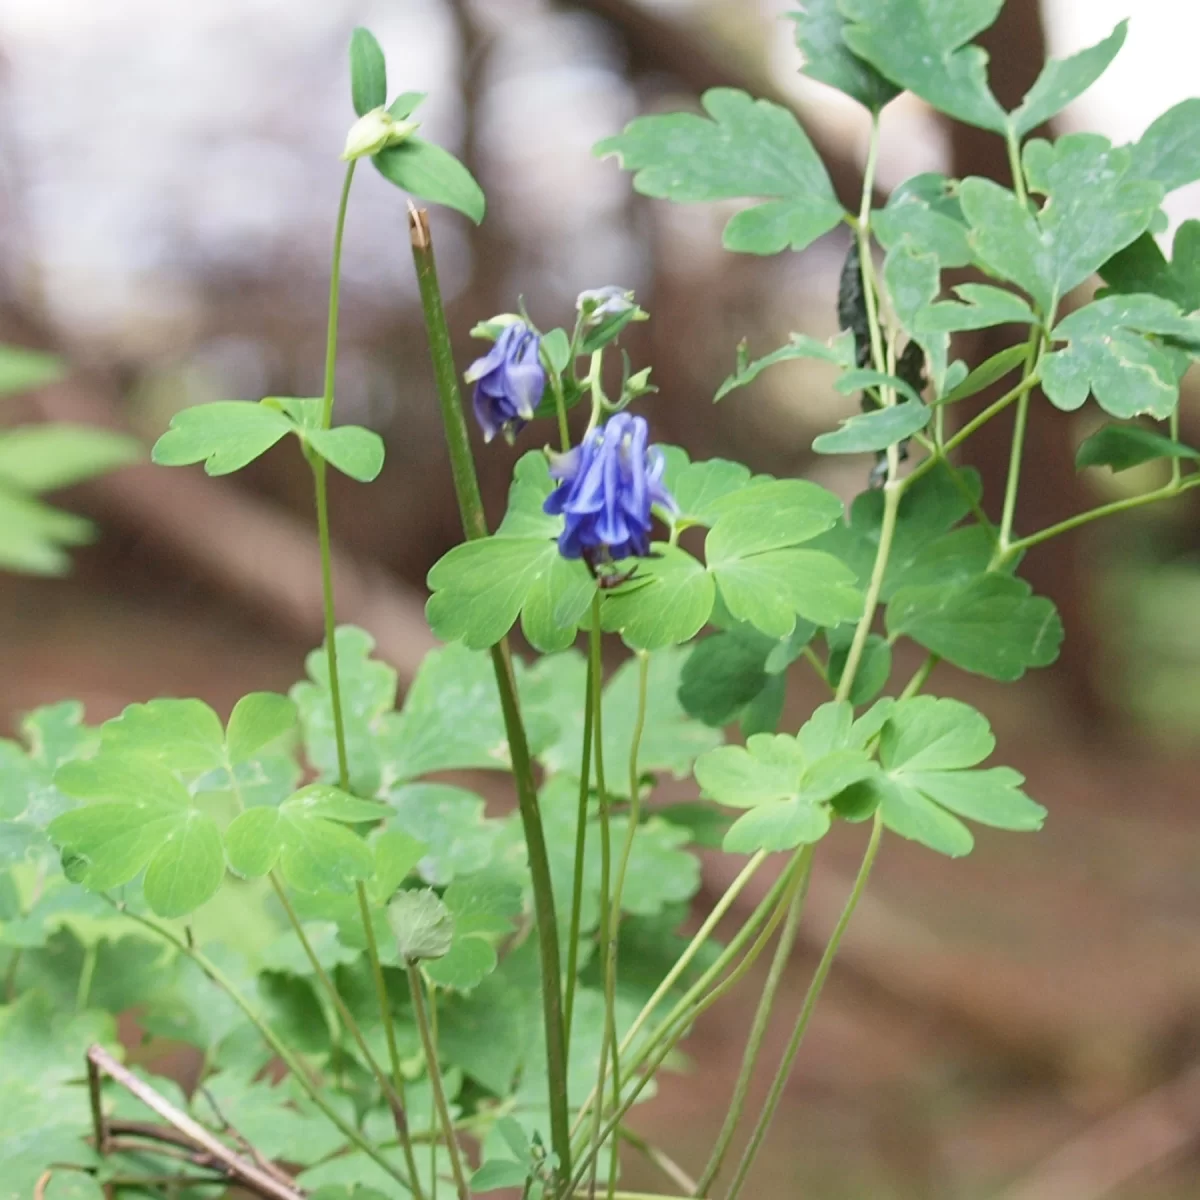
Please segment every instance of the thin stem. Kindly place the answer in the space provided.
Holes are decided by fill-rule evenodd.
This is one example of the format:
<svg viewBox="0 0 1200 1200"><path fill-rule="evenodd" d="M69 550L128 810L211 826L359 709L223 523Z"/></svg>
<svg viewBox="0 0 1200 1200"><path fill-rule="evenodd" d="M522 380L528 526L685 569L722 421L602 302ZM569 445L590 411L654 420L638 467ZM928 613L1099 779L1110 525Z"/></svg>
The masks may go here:
<svg viewBox="0 0 1200 1200"><path fill-rule="evenodd" d="M314 455L311 460L314 483L321 565L326 654L329 680L329 691L337 755L339 786L344 790L349 790L350 781L336 648L336 618L334 601L327 489L326 482L327 466L324 460Z"/></svg>
<svg viewBox="0 0 1200 1200"><path fill-rule="evenodd" d="M872 123L865 167L859 217L855 229L858 246L865 304L870 334L873 364L876 370L884 373L886 364L884 345L874 281L874 267L871 244L871 208L880 147L880 126L878 114L874 114Z"/></svg>
<svg viewBox="0 0 1200 1200"><path fill-rule="evenodd" d="M329 290L326 350L322 415L322 428L331 428L334 402L340 296L340 283L343 240L349 196L357 160L351 159L347 165L336 219Z"/></svg>
<svg viewBox="0 0 1200 1200"><path fill-rule="evenodd" d="M998 555L1007 557L1010 548L1020 477L1030 401L1030 394L1026 391L1018 400L1010 451L1010 457L999 536Z"/></svg>
<svg viewBox="0 0 1200 1200"><path fill-rule="evenodd" d="M76 991L75 1010L77 1014L82 1013L87 1006L98 957L98 944L92 942L85 951Z"/></svg>
<svg viewBox="0 0 1200 1200"><path fill-rule="evenodd" d="M1023 208L1027 205L1028 199L1025 179L1021 159L1021 152L1019 139L1014 130L1010 127L1006 131L1006 144L1010 168L1013 180L1015 193Z"/></svg>
<svg viewBox="0 0 1200 1200"><path fill-rule="evenodd" d="M675 1008L666 1023L674 1023L674 1028L656 1041L652 1039L640 1050L630 1067L645 1065L645 1069L602 1131L601 1141L614 1134L624 1117L692 1023L726 994L746 975L770 940L777 926L783 919L797 881L790 867L780 877L766 898L722 955L723 961L707 971L704 979L710 981L714 974L720 974L748 940L760 913L773 908L769 921L737 966L709 992L697 1001L693 998L709 984L696 985ZM581 1180L591 1161L590 1151L576 1167L576 1174L568 1190L573 1190ZM647 1047L653 1047L653 1055Z"/></svg>
<svg viewBox="0 0 1200 1200"><path fill-rule="evenodd" d="M507 640L502 640L491 652L509 748L530 871L541 966L548 1091L552 1147L558 1159L558 1175L564 1179L570 1172L570 1143L561 967L552 878L533 771ZM412 250L455 487L465 535L469 540L487 536L487 525L462 407L447 321L439 284L427 212L409 207Z"/></svg>
<svg viewBox="0 0 1200 1200"><path fill-rule="evenodd" d="M420 1189L412 1143L409 1137L403 1096L371 1053L360 1027L339 992L334 982L319 960L295 909L276 873L271 871L269 878L276 895L320 984L331 1000L343 1025L350 1034L379 1085L393 1115L398 1137L413 1184L413 1194L420 1200ZM389 1050L396 1079L402 1084L389 1006L385 1020L389 1033ZM364 925L369 929L369 913L364 909ZM386 1004L386 990L381 1000L381 1009ZM365 906L365 893L360 902ZM373 941L373 928L370 934Z"/></svg>
<svg viewBox="0 0 1200 1200"><path fill-rule="evenodd" d="M881 595L896 528L899 505L905 486L890 479L884 488L884 506L878 547L866 597L863 615L858 624L835 695L837 701L848 700L864 653ZM889 455L894 451L894 447L889 450Z"/></svg>
<svg viewBox="0 0 1200 1200"><path fill-rule="evenodd" d="M657 1168L679 1188L684 1196L696 1195L697 1184L686 1171L666 1153L626 1126L622 1125L618 1129L618 1136L632 1146Z"/></svg>
<svg viewBox="0 0 1200 1200"><path fill-rule="evenodd" d="M944 443L943 454L947 455L960 446L980 428L1040 383L1040 375L1032 372L1004 395L983 410L963 426Z"/></svg>
<svg viewBox="0 0 1200 1200"><path fill-rule="evenodd" d="M1177 402L1169 417L1169 435L1172 441L1178 443L1180 438L1180 403ZM1178 487L1182 478L1182 463L1179 457L1171 457L1171 485Z"/></svg>
<svg viewBox="0 0 1200 1200"><path fill-rule="evenodd" d="M338 1113L325 1099L322 1089L313 1081L299 1056L282 1040L222 971L198 949L167 927L122 907L110 899L114 908L164 939L193 961L207 977L229 997L253 1025L276 1056L283 1062L298 1084L322 1113L356 1149L366 1155L390 1176L408 1188L409 1181L381 1151Z"/></svg>
<svg viewBox="0 0 1200 1200"><path fill-rule="evenodd" d="M829 682L828 673L827 669L810 645L806 645L801 653L804 659L812 668L822 682L828 686Z"/></svg>
<svg viewBox="0 0 1200 1200"><path fill-rule="evenodd" d="M564 391L561 378L556 372L550 372L550 383L554 396L559 435L562 453L567 453L571 447L570 437Z"/></svg>
<svg viewBox="0 0 1200 1200"><path fill-rule="evenodd" d="M805 997L791 1038L781 1059L767 1099L741 1159L726 1199L735 1200L740 1193L759 1149L768 1131L823 987L847 927L864 892L878 851L883 828L881 816L877 811L870 837L856 880L815 972Z"/></svg>
<svg viewBox="0 0 1200 1200"><path fill-rule="evenodd" d="M592 601L589 635L589 672L592 690L592 707L595 767L599 813L600 853L600 917L599 940L601 961L604 965L605 1006L601 1050L595 1094L603 1098L607 1077L609 1056L613 1046L615 1023L615 987L610 987L614 936L611 926L611 839L610 806L605 777L603 731L601 630L600 625L600 599L598 591ZM594 1194L599 1161L600 1133L603 1103L596 1105L592 1131L590 1193Z"/></svg>
<svg viewBox="0 0 1200 1200"><path fill-rule="evenodd" d="M1010 543L1004 556L1005 560L1053 538L1099 519L1145 506L1162 500L1169 499L1200 486L1200 475L1193 474L1185 478L1177 485L1172 483L1143 495L1121 499L1086 511L1028 536Z"/></svg>
<svg viewBox="0 0 1200 1200"><path fill-rule="evenodd" d="M899 699L904 700L912 698L922 689L940 660L936 654L929 654L910 680L901 693Z"/></svg>
<svg viewBox="0 0 1200 1200"><path fill-rule="evenodd" d="M743 1113L749 1088L762 1048L777 992L794 948L808 889L815 843L803 847L799 855L799 871L801 882L791 901L764 987L755 1014L727 1115L709 1160L692 1194L698 1197L706 1195L719 1173Z"/></svg>
<svg viewBox="0 0 1200 1200"><path fill-rule="evenodd" d="M406 966L414 1014L424 1049L434 1103L443 1129L451 1162L451 1166L460 1200L469 1200L470 1194L464 1172L461 1154L453 1122L446 1099L436 1048L425 1002L420 971L415 963L409 961Z"/></svg>
<svg viewBox="0 0 1200 1200"><path fill-rule="evenodd" d="M591 759L593 728L593 665L589 654L585 687L584 719L576 834L567 954L564 1027L566 1044L570 1045L570 1033L577 982L580 933L584 884L587 823L590 794Z"/></svg>

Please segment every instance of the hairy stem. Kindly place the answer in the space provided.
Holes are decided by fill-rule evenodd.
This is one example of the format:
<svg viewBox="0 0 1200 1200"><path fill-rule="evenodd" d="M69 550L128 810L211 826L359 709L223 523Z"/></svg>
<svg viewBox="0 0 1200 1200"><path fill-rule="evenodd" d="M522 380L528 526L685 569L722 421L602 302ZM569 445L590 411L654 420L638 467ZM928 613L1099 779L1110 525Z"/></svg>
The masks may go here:
<svg viewBox="0 0 1200 1200"><path fill-rule="evenodd" d="M705 1196L719 1173L743 1113L749 1088L762 1048L778 990L794 947L807 894L815 845L811 844L802 848L799 857L800 884L792 898L753 1021L728 1111L710 1158L692 1194L698 1197Z"/></svg>
<svg viewBox="0 0 1200 1200"><path fill-rule="evenodd" d="M881 814L877 811L866 851L850 894L817 967L805 997L791 1037L781 1059L767 1099L741 1159L726 1200L737 1200L750 1169L769 1129L816 1005L844 934L866 887L879 846L883 827Z"/></svg>
<svg viewBox="0 0 1200 1200"><path fill-rule="evenodd" d="M433 1032L426 1005L420 972L416 964L410 961L406 966L415 1019L424 1049L434 1103L446 1140L459 1200L469 1200L470 1194L464 1171L461 1152L453 1122L447 1102Z"/></svg>
<svg viewBox="0 0 1200 1200"><path fill-rule="evenodd" d="M542 992L547 1061L547 1078L552 1147L558 1159L558 1175L563 1178L569 1176L571 1143L567 1102L566 1048L562 996L562 977L551 873L533 771L507 641L503 639L491 652L509 747L532 883L542 977ZM487 536L487 525L464 417L427 214L422 210L409 208L411 244L456 493L466 538L474 539Z"/></svg>

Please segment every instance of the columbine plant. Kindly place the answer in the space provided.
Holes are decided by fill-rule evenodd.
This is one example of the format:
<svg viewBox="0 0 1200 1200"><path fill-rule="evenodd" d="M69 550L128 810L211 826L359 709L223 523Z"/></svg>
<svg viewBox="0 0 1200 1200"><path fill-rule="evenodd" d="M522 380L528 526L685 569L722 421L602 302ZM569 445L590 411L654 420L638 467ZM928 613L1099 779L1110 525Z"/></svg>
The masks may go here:
<svg viewBox="0 0 1200 1200"><path fill-rule="evenodd" d="M619 285L583 292L568 327L539 330L525 313L486 320L474 332L493 344L465 373L481 434L528 440L494 533L482 507L425 210L410 207L411 243L465 538L430 570L429 623L442 640L397 709L395 672L374 657L368 632L336 627L326 493L329 467L367 483L382 469L383 445L369 430L333 425L340 251L352 179L362 157L405 192L482 219L483 194L459 162L415 133L419 94L388 101L383 53L363 29L350 47L354 125L334 241L324 393L185 409L154 448L157 462L230 473L291 436L313 470L328 636L289 695L251 693L223 721L200 700L151 700L94 729L74 703L35 711L2 754L0 936L8 1002L0 1014L2 1195L95 1195L162 1186L182 1195L220 1178L275 1200L459 1195L509 1188L537 1197L618 1196L622 1144L649 1157L676 1193L736 1199L742 1192L886 830L948 856L968 854L975 824L1029 832L1045 817L1013 769L988 764L995 742L981 712L928 691L937 663L1007 682L1055 660L1063 633L1054 606L1015 574L1025 552L1098 518L1176 496L1200 482L1178 433L1179 382L1200 349L1197 222L1181 227L1169 262L1156 242L1164 194L1200 177L1200 100L1173 108L1130 147L1092 135L1027 139L1098 77L1119 50L1125 29L1071 59L1050 62L1019 108L1006 113L991 94L975 36L996 17L1001 0L976 0L948 19L921 0L810 0L794 18L808 73L862 102L873 129L859 212L846 213L800 124L784 109L725 88L704 95L704 112L641 118L597 148L631 170L641 193L682 202L751 197L724 231L728 249L761 255L800 250L841 224L854 234L836 305L844 331L828 344L802 334L756 361L742 349L718 401L786 358L818 358L838 366L837 390L864 408L814 442L817 453L863 455L866 489L849 505L816 484L652 444L649 372L604 373L623 329L648 316ZM768 952L772 958L724 1125L706 1162L680 1166L633 1131L633 1111L696 1020ZM1035 402L1070 411L1092 401L1114 419L1079 446L1078 469L1165 462L1160 487L1023 533L1018 502L1027 415ZM1008 143L1011 182L919 176L873 207L881 112L902 89ZM798 1012L774 1013L819 842L837 821L864 826L862 865ZM119 1061L114 1015L135 1007L142 1033L196 1047L200 1081L190 1096ZM1012 449L1006 487L994 506L958 455L976 430L1012 410ZM679 934L700 881L696 847L717 844L742 861L738 876L689 936ZM511 777L514 815L489 818L478 795L437 775L467 768ZM793 1027L761 1109L746 1112L748 1088L772 1017ZM830 695L797 730L779 726L791 670L814 671ZM1014 346L973 367L951 355L955 332L1014 326ZM757 874L769 882L761 900L724 946L713 933ZM705 803L665 804L654 795L660 778L694 776ZM911 679L893 679L893 647L908 638L928 656ZM606 636L633 652L607 681L601 667ZM1069 308L1075 290L1098 273L1106 286L1094 300ZM944 291L942 272L963 267L986 278ZM537 660L515 656L507 640L517 621ZM679 544L687 529L703 530L702 557Z"/></svg>

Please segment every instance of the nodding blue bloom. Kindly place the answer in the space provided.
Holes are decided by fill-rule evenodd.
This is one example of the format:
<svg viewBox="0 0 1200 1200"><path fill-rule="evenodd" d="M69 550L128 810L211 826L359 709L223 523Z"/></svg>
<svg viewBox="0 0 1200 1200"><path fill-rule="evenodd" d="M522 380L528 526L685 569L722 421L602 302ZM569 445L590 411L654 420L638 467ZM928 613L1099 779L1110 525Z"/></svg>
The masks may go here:
<svg viewBox="0 0 1200 1200"><path fill-rule="evenodd" d="M533 417L546 385L546 372L540 361L540 337L522 321L515 321L505 327L488 353L474 362L464 375L465 381L475 385L473 403L476 418L488 443L501 431L510 440Z"/></svg>
<svg viewBox="0 0 1200 1200"><path fill-rule="evenodd" d="M648 447L648 427L645 418L620 412L587 434L582 444L563 455L551 455L550 474L560 483L544 504L545 513L565 516L565 527L558 540L560 553L567 558L583 558L590 563L648 555L652 505L657 504L674 513L678 508L662 482L666 462L658 447Z"/></svg>

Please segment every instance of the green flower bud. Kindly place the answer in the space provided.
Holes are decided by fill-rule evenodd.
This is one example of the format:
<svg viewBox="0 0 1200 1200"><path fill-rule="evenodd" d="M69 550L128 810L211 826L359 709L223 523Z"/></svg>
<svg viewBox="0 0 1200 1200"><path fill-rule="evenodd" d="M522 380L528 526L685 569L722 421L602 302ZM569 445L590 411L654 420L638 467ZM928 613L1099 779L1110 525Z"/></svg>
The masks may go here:
<svg viewBox="0 0 1200 1200"><path fill-rule="evenodd" d="M358 119L349 131L341 158L346 161L373 155L390 146L396 145L408 138L418 127L418 122L409 120L397 121L384 106L368 112Z"/></svg>

